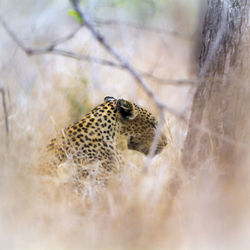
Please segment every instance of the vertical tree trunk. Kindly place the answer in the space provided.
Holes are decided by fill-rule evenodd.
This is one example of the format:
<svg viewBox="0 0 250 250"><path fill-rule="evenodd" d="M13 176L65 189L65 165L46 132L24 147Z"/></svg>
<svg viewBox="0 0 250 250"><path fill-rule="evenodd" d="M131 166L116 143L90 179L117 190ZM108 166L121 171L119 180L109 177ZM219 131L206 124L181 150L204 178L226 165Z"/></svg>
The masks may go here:
<svg viewBox="0 0 250 250"><path fill-rule="evenodd" d="M195 93L188 131L184 144L183 153L183 160L184 166L191 167L195 167L210 161L232 165L237 162L246 149L244 139L248 133L248 125L250 114L250 85L249 81L250 59L250 43L249 20L250 0L208 0L208 4L203 26L202 37L202 46L199 61L199 71L200 83ZM207 130L201 128L207 128Z"/></svg>

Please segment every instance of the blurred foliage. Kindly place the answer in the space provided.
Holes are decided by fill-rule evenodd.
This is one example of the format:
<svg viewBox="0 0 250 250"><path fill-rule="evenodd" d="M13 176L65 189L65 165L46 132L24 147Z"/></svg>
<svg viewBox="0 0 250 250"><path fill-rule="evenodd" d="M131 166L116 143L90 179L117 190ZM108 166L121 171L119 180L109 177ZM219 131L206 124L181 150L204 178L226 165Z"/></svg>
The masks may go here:
<svg viewBox="0 0 250 250"><path fill-rule="evenodd" d="M192 28L197 24L197 18L198 8L200 0L128 0L104 0L100 1L94 0L81 0L80 4L82 8L87 14L89 18L95 20L95 19L106 20L131 21L143 25L152 25L152 24L168 28L179 30L185 30L187 34L189 32L193 33L194 32ZM68 11L68 14L78 22L82 22L81 17L72 9Z"/></svg>
<svg viewBox="0 0 250 250"><path fill-rule="evenodd" d="M194 3L197 3L197 0L189 0L188 2L183 0L125 0L104 0L100 1L90 0L81 0L80 3L82 7L86 10L90 9L94 15L99 15L106 14L110 11L114 10L114 9L122 11L127 14L128 14L132 17L137 19L141 21L148 21L153 18L159 15L168 13L169 9L171 12L171 6L184 5L189 8L192 8ZM70 15L75 17L79 22L79 17L70 11Z"/></svg>
<svg viewBox="0 0 250 250"><path fill-rule="evenodd" d="M65 94L70 107L70 113L72 122L75 122L81 119L83 115L90 111L91 107L90 102L88 96L88 92L87 87L88 83L86 79L87 78L82 77L78 85L76 85L73 89L72 87L66 88L63 89L63 93Z"/></svg>
<svg viewBox="0 0 250 250"><path fill-rule="evenodd" d="M68 12L69 16L73 17L74 18L80 23L82 23L83 20L82 19L81 15L77 12L73 10L69 10Z"/></svg>

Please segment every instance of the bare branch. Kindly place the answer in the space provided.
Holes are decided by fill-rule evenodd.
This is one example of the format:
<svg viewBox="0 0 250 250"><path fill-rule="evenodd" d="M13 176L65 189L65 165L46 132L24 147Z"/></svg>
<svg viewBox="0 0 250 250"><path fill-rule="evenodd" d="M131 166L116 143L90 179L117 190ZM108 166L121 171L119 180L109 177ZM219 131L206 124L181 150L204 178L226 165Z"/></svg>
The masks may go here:
<svg viewBox="0 0 250 250"><path fill-rule="evenodd" d="M193 38L188 34L185 34L173 29L164 29L157 27L147 26L136 23L135 23L128 21L121 21L112 19L106 20L98 19L94 21L94 24L98 25L107 26L125 26L134 29L138 30L142 30L158 34L169 35L169 34L177 37L180 38L189 40Z"/></svg>
<svg viewBox="0 0 250 250"><path fill-rule="evenodd" d="M123 68L127 70L135 80L145 91L148 95L154 102L157 105L158 109L164 108L165 109L169 112L182 119L182 114L176 110L161 102L154 93L153 91L147 82L142 78L140 73L135 70L130 64L130 63L125 60L108 42L104 36L97 31L92 23L88 18L85 13L79 6L79 1L77 0L71 0L74 9L81 17L83 21L82 22L100 44L103 47L121 64Z"/></svg>
<svg viewBox="0 0 250 250"><path fill-rule="evenodd" d="M116 63L112 61L96 57L75 53L71 51L68 51L60 49L52 48L54 49L49 50L46 48L33 49L29 48L29 55L50 54L51 54L68 57L71 58L82 61L85 61L93 63L99 64L110 67L113 67L119 70L125 70L126 68L121 64ZM195 86L198 82L198 80L194 79L182 79L178 80L174 79L169 79L161 78L147 72L140 71L141 76L152 80L156 82L156 83L170 85L180 86L187 85L193 85Z"/></svg>
<svg viewBox="0 0 250 250"><path fill-rule="evenodd" d="M9 35L15 42L25 53L29 55L33 55L49 53L54 50L57 46L65 42L70 40L75 37L75 36L78 32L83 26L83 25L78 26L74 31L64 37L60 38L53 42L49 45L44 47L44 48L35 49L27 47L9 27L0 15L0 22L4 28L5 30Z"/></svg>
<svg viewBox="0 0 250 250"><path fill-rule="evenodd" d="M0 22L4 28L5 30L9 35L16 43L16 45L17 43L19 47L27 53L28 53L26 48L22 41L18 38L14 32L10 29L1 16L0 17Z"/></svg>
<svg viewBox="0 0 250 250"><path fill-rule="evenodd" d="M8 112L6 102L5 90L2 86L0 89L0 92L2 96L2 103L4 114L5 125L6 135L7 140L6 141L8 147L8 141L9 129L8 116Z"/></svg>
<svg viewBox="0 0 250 250"><path fill-rule="evenodd" d="M164 84L171 85L171 84L176 86L187 85L194 85L194 86L200 82L196 79L170 79L160 78L152 74L145 72L141 72L141 75L146 78L153 80L160 84Z"/></svg>
<svg viewBox="0 0 250 250"><path fill-rule="evenodd" d="M155 134L154 139L151 146L150 151L146 160L143 167L143 172L146 173L148 172L148 168L150 165L153 157L157 148L157 145L160 139L162 131L163 126L165 121L164 120L164 110L165 109L161 108L159 114L158 125Z"/></svg>
<svg viewBox="0 0 250 250"><path fill-rule="evenodd" d="M100 64L106 66L113 67L120 70L125 70L124 65L113 62L109 60L104 59L86 55L75 53L74 52L55 48L59 45L73 38L82 27L82 25L80 26L74 31L68 35L53 42L49 45L42 48L32 48L25 45L9 27L0 16L0 22L3 26L6 31L9 35L15 42L26 54L30 56L34 55L51 54L68 57L73 59L95 63ZM176 85L178 86L190 84L196 84L196 80L185 79L179 80L168 79L160 78L149 73L140 71L140 73L142 76L161 84Z"/></svg>
<svg viewBox="0 0 250 250"><path fill-rule="evenodd" d="M51 45L49 46L51 50L58 46L59 45L72 39L73 39L80 30L81 28L82 30L83 25L78 26L73 32L72 32L66 36L58 39L51 43Z"/></svg>

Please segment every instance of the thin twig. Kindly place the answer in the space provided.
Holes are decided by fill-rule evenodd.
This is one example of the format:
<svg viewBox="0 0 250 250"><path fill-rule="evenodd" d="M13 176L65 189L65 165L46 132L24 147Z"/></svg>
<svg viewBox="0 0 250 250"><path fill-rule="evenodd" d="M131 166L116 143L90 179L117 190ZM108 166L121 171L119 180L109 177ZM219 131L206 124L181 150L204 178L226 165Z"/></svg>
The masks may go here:
<svg viewBox="0 0 250 250"><path fill-rule="evenodd" d="M87 62L99 64L110 67L113 67L117 69L122 70L126 69L124 65L116 63L112 61L101 58L86 55L82 54L78 54L71 51L68 51L60 49L56 49L56 48L49 50L46 48L33 49L29 48L29 55L50 54L58 55L67 57L82 61L87 61ZM147 72L139 71L140 75L144 77L152 80L159 84L172 85L178 86L187 85L193 85L195 86L198 82L198 80L194 79L171 79L161 78Z"/></svg>
<svg viewBox="0 0 250 250"><path fill-rule="evenodd" d="M65 42L70 40L75 37L75 36L78 32L83 26L83 25L78 26L74 31L64 37L58 39L47 46L43 47L45 48L40 48L36 49L27 47L22 41L22 40L18 38L16 34L12 31L0 15L0 22L4 28L5 30L9 35L15 42L26 54L31 55L36 55L41 54L50 53L55 50L56 47L61 44Z"/></svg>
<svg viewBox="0 0 250 250"><path fill-rule="evenodd" d="M190 35L182 33L176 30L172 29L164 29L157 27L147 26L129 21L120 21L112 19L107 20L97 19L93 21L95 25L116 26L125 26L133 29L146 31L158 34L168 35L170 34L172 35L180 38L189 40L193 38Z"/></svg>
<svg viewBox="0 0 250 250"><path fill-rule="evenodd" d="M171 84L176 86L187 85L194 85L194 86L199 83L198 79L169 79L161 78L149 73L145 72L141 72L141 74L142 76L155 81L160 84L164 84L171 85Z"/></svg>
<svg viewBox="0 0 250 250"><path fill-rule="evenodd" d="M51 49L53 49L59 45L70 40L74 38L78 32L82 29L83 25L79 25L74 31L70 33L66 36L58 39L51 43L50 48Z"/></svg>
<svg viewBox="0 0 250 250"><path fill-rule="evenodd" d="M157 145L161 137L163 126L165 121L164 118L164 110L165 109L161 108L159 114L158 124L153 141L151 146L150 149L148 156L144 164L143 168L143 172L146 173L148 172L148 169L151 163L153 157L156 151L157 147Z"/></svg>
<svg viewBox="0 0 250 250"><path fill-rule="evenodd" d="M8 112L6 102L5 89L1 87L0 90L0 92L2 96L2 103L4 114L5 125L6 135L6 143L8 147L9 130L8 116Z"/></svg>

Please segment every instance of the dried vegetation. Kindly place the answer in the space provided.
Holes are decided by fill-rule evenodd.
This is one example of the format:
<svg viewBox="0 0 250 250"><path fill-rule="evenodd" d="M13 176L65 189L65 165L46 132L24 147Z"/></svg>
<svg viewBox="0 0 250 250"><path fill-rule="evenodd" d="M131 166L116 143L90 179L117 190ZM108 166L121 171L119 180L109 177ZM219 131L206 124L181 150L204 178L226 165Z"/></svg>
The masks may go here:
<svg viewBox="0 0 250 250"><path fill-rule="evenodd" d="M9 133L7 139L4 124L4 109L0 108L0 236L0 249L246 249L250 247L249 242L250 189L249 174L250 157L245 155L233 168L238 170L231 179L227 179L227 173L222 166L219 170L214 167L213 161L201 162L200 167L195 173L187 171L181 163L181 151L186 132L187 125L166 111L164 129L169 141L167 148L158 156L153 159L146 174L142 170L146 158L140 154L132 151L126 152L127 166L118 178L112 179L106 188L100 188L87 181L81 195L65 183L65 176L56 180L36 175L32 169L41 160L41 153L51 137L91 108L102 101L105 95L128 98L156 113L157 109L151 100L126 72L94 63L80 62L68 58L51 55L27 57L1 28L0 56L4 59L1 64L1 85L5 90L8 111ZM127 26L114 28L104 26L101 31L107 35L114 46L137 68L166 79L192 79L191 49L193 42L174 35L165 35L131 29ZM150 80L149 84L161 100L185 114L189 114L194 88L191 84L179 86L163 84ZM78 53L84 53L102 58L110 58L94 40L86 29L82 29L72 41L66 43L63 48L73 49ZM56 19L39 16L40 28L44 32L36 30L37 37L28 35L24 32L20 36L35 45L44 42L53 33L49 24ZM74 22L67 17L59 15L66 30L74 26ZM192 14L185 13L174 25L181 26ZM166 25L173 25L178 9L171 8L176 11L171 20L166 20ZM62 30L55 30L55 36L63 34ZM17 32L19 28L14 19L13 24ZM28 20L23 18L21 23Z"/></svg>

